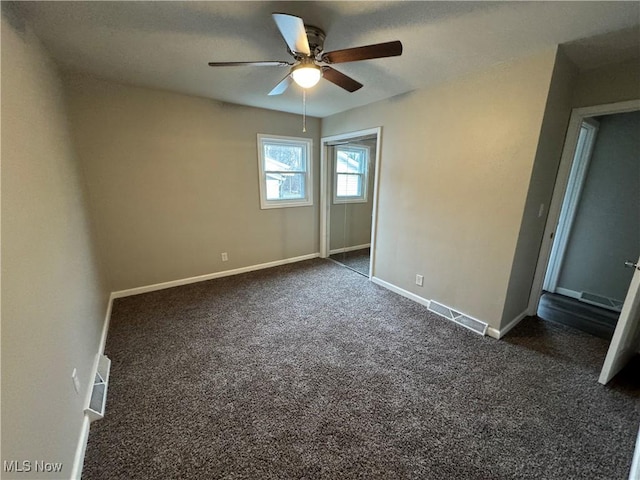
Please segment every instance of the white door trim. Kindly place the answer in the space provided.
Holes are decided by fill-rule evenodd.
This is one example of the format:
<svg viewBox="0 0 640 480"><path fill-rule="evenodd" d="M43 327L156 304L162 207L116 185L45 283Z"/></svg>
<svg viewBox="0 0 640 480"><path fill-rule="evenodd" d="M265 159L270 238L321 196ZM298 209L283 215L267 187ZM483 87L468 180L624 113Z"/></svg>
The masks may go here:
<svg viewBox="0 0 640 480"><path fill-rule="evenodd" d="M553 240L553 235L556 230L574 156L580 128L584 119L595 116L630 112L640 110L640 99L628 101L573 109L571 115L555 184L537 264L530 295L528 306L528 314L532 316L536 314L543 288L543 284L549 262Z"/></svg>
<svg viewBox="0 0 640 480"><path fill-rule="evenodd" d="M562 204L556 231L552 246L549 264L543 286L544 290L555 293L570 234L574 221L587 175L593 149L600 124L595 119L587 118L582 121L579 132L584 128L584 136L578 135L575 156L572 163L566 191Z"/></svg>
<svg viewBox="0 0 640 480"><path fill-rule="evenodd" d="M350 140L370 135L376 135L376 149L374 173L373 197L372 214L370 266L369 271L369 278L373 278L375 265L375 244L377 233L378 198L379 186L379 177L381 153L382 126L368 129L324 137L321 140L320 179L320 257L325 258L329 256L329 238L330 234L329 217L330 199L328 194L329 176L330 159L328 149L332 143Z"/></svg>

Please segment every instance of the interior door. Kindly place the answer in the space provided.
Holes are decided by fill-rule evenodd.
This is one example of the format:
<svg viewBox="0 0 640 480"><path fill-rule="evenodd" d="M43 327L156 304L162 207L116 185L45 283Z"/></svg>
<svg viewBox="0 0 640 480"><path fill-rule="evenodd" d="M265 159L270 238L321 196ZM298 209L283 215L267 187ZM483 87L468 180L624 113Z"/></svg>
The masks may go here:
<svg viewBox="0 0 640 480"><path fill-rule="evenodd" d="M599 381L602 385L608 383L626 364L640 349L640 257L636 263L626 261L626 265L634 268L634 274L625 300L622 309L600 376Z"/></svg>

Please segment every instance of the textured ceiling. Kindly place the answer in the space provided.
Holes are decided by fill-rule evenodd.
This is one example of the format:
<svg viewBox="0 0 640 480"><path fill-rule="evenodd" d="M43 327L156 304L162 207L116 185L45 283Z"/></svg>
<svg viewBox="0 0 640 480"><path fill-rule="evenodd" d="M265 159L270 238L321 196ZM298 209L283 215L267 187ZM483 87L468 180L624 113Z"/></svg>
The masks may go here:
<svg viewBox="0 0 640 480"><path fill-rule="evenodd" d="M640 22L640 3L636 2L144 2L81 2L19 2L16 6L53 56L64 67L124 83L153 87L240 104L298 113L302 107L302 94L298 87L290 88L283 96L271 97L266 95L289 71L284 67L239 67L214 69L207 66L207 61L291 60L271 16L272 11L299 15L308 24L322 28L326 33L325 51L401 39L404 46L403 56L336 65L337 69L363 83L365 87L354 93L348 93L324 80L308 93L307 114L322 117L440 82L489 66L560 44L571 43L570 57L584 69L638 55L640 48L637 26ZM595 36L595 45L584 40Z"/></svg>

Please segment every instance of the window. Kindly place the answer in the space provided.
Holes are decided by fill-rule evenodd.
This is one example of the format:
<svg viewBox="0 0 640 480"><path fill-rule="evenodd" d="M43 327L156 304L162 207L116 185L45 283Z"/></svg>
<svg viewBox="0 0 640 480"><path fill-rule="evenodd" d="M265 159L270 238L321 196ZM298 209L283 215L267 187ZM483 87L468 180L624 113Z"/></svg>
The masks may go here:
<svg viewBox="0 0 640 480"><path fill-rule="evenodd" d="M286 137L258 134L258 154L260 178L261 209L286 207L305 206L313 204L311 170L312 172L312 140L305 138Z"/></svg>
<svg viewBox="0 0 640 480"><path fill-rule="evenodd" d="M369 152L369 148L364 146L349 145L335 146L334 179L334 203L363 203L367 201L367 196Z"/></svg>

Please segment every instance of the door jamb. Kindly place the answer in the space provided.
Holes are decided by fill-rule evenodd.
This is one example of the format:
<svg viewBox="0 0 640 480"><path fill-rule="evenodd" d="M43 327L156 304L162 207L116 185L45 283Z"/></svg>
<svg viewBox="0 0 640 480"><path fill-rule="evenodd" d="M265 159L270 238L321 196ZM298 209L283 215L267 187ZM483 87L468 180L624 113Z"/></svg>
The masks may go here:
<svg viewBox="0 0 640 480"><path fill-rule="evenodd" d="M577 141L582 121L588 117L630 112L640 110L640 100L626 101L586 107L574 108L571 115L556 179L542 241L529 299L527 314L531 316L535 316L543 289L543 284L549 262L553 240L553 235L557 226L572 164L575 153Z"/></svg>
<svg viewBox="0 0 640 480"><path fill-rule="evenodd" d="M587 131L581 144L579 132L576 145L576 153L572 161L566 189L561 206L556 230L552 244L550 256L543 285L543 289L552 293L556 291L558 281L570 235L577 212L588 170L599 127L599 123L594 118L586 118L581 123L580 131L584 127Z"/></svg>
<svg viewBox="0 0 640 480"><path fill-rule="evenodd" d="M329 255L329 243L330 227L328 223L330 204L331 200L328 195L329 175L330 158L328 152L331 143L342 141L369 135L376 135L376 150L374 172L374 183L373 188L371 237L369 278L373 278L375 263L375 245L377 233L378 199L380 167L381 151L382 127L375 127L373 128L335 135L324 137L321 138L320 188L320 258L327 258Z"/></svg>

